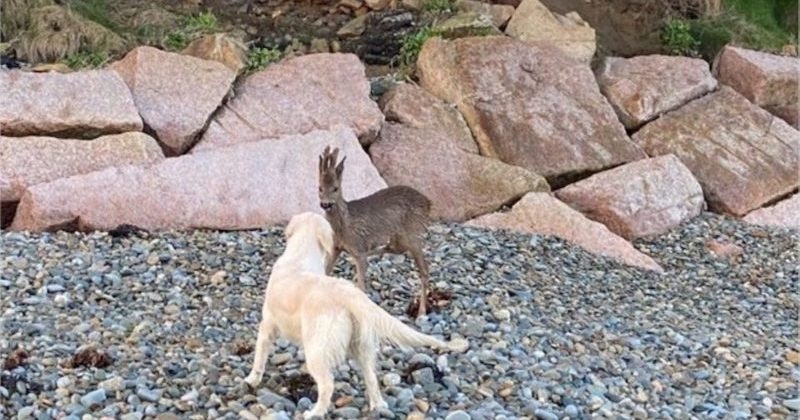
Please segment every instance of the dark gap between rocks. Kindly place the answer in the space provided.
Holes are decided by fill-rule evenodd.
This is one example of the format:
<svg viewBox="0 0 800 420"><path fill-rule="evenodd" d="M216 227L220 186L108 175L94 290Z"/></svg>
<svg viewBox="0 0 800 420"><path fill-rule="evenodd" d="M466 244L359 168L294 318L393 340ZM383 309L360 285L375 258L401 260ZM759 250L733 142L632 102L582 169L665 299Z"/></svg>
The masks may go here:
<svg viewBox="0 0 800 420"><path fill-rule="evenodd" d="M10 226L14 219L19 202L15 201L13 202L4 202L0 203L0 229L6 229Z"/></svg>

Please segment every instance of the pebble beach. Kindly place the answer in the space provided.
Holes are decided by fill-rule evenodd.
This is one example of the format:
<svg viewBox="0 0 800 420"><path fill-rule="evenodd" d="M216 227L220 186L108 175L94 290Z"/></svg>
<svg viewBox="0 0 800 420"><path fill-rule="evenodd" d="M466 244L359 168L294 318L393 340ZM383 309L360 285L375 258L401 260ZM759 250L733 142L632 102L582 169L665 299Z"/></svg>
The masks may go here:
<svg viewBox="0 0 800 420"><path fill-rule="evenodd" d="M438 353L424 348L405 352L385 344L379 356L379 376L389 409L374 413L367 412L363 380L356 365L342 365L337 371L332 418L498 419L671 418L796 418L799 409L800 347L798 340L799 235L796 231L751 225L707 212L663 235L634 241L634 246L657 261L666 271L662 274L632 268L592 254L555 237L496 232L442 223L430 227L426 252L431 268L431 283L441 292L440 311L415 321L406 315L406 307L417 288L417 275L411 258L398 256L372 257L369 268L370 297L391 313L427 333L447 339L463 336L471 345L465 353ZM282 229L270 228L257 231L226 232L208 231L144 233L126 235L0 232L0 357L0 419L291 419L317 399L314 386L304 369L302 350L282 338L276 343L259 390L249 390L240 383L249 370L264 291L271 264L283 250ZM709 250L710 240L740 246L741 254L720 257ZM355 269L343 255L334 274L353 279ZM75 354L85 351L102 355L101 363L75 363Z"/></svg>

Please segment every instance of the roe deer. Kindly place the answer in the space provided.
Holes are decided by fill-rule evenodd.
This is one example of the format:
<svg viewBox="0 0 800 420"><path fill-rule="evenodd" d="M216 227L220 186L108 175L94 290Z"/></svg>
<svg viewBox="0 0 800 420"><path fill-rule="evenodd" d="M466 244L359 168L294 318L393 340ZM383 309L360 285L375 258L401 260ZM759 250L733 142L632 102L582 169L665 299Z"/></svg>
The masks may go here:
<svg viewBox="0 0 800 420"><path fill-rule="evenodd" d="M419 271L421 287L417 316L424 315L426 311L429 278L428 268L423 256L424 235L430 220L431 203L428 198L413 188L405 186L395 186L383 189L363 198L351 201L345 201L342 195L341 184L346 156L337 165L338 149L331 150L328 145L319 157L319 193L320 205L335 233L335 244L334 251L326 265L326 274L330 274L340 253L344 250L354 258L358 287L364 290L367 271L367 257L372 254L394 253L399 254L410 252Z"/></svg>

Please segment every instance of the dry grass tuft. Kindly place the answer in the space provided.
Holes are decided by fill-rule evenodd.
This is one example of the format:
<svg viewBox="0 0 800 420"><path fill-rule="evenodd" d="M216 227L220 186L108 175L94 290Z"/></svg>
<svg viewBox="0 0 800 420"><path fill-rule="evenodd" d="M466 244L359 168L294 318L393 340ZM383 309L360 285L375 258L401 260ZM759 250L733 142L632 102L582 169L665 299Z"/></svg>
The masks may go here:
<svg viewBox="0 0 800 420"><path fill-rule="evenodd" d="M0 37L4 41L9 41L13 39L30 24L32 11L38 8L55 4L53 0L3 0L0 3Z"/></svg>
<svg viewBox="0 0 800 420"><path fill-rule="evenodd" d="M80 51L107 51L113 54L123 51L127 44L125 39L103 26L84 18L61 6L53 5L37 8L31 12L30 23L26 30L21 33L17 42L16 49L18 57L31 62L51 62L61 60Z"/></svg>

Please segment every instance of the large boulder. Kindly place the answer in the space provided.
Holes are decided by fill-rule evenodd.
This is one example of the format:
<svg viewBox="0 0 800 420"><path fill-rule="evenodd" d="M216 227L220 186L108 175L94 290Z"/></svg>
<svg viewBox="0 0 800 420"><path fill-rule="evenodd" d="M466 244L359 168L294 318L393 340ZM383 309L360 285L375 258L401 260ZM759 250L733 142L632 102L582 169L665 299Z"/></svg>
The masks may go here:
<svg viewBox="0 0 800 420"><path fill-rule="evenodd" d="M796 193L789 198L783 200L771 206L758 209L753 211L744 217L744 220L749 223L766 226L782 227L791 229L800 230L800 194Z"/></svg>
<svg viewBox="0 0 800 420"><path fill-rule="evenodd" d="M644 126L632 137L652 156L674 154L687 166L701 184L709 207L712 211L740 216L788 194L800 186L798 175L798 155L800 151L800 133L786 123L754 105L745 98L727 86L722 86L718 91L694 101Z"/></svg>
<svg viewBox="0 0 800 420"><path fill-rule="evenodd" d="M763 52L744 49L730 46L726 46L715 59L714 66L714 73L721 83L730 86L756 104L764 108L796 128L800 128L800 98L798 94L798 86L800 82L800 63L796 57L784 57Z"/></svg>
<svg viewBox="0 0 800 420"><path fill-rule="evenodd" d="M373 162L388 185L405 185L413 187L429 197L432 203L431 216L436 219L451 221L462 221L493 211L531 191L549 191L549 187L544 178L523 168L506 164L497 160L464 151L456 145L446 131L427 128L416 128L399 124L387 123L382 130L379 138L369 149Z"/></svg>
<svg viewBox="0 0 800 420"><path fill-rule="evenodd" d="M657 55L629 57L606 57L598 71L597 78L601 92L607 97L620 119L627 128L634 129L666 112L677 108L717 88L717 81L711 74L708 63L704 60L686 57Z"/></svg>
<svg viewBox="0 0 800 420"><path fill-rule="evenodd" d="M524 196L509 212L488 214L469 221L467 225L477 227L508 230L525 233L557 236L583 248L590 252L616 260L622 263L662 273L663 268L650 257L634 248L629 242L611 232L603 225L589 219L548 193L530 193Z"/></svg>
<svg viewBox="0 0 800 420"><path fill-rule="evenodd" d="M613 232L627 239L631 239L660 234L700 214L705 208L703 193L700 185L685 165L672 154L634 162L600 173L556 191L556 197L593 220L603 223Z"/></svg>
<svg viewBox="0 0 800 420"><path fill-rule="evenodd" d="M156 141L140 131L122 134L102 136L93 140L71 140L48 137L10 137L0 136L0 171L8 184L0 189L0 201L18 201L24 192L29 186L79 174L91 172L115 166L134 165L148 166L164 159L164 155Z"/></svg>
<svg viewBox="0 0 800 420"><path fill-rule="evenodd" d="M37 73L15 70L11 71L0 71L0 91L2 95L2 106L0 106L0 133L6 136L44 135L62 137L92 138L100 135L142 130L143 125L129 90L121 78L115 72L108 70L91 70L64 74L55 72Z"/></svg>
<svg viewBox="0 0 800 420"><path fill-rule="evenodd" d="M286 222L292 215L305 211L321 212L318 200L318 155L329 145L340 148L347 159L343 182L343 194L346 199L355 199L374 192L386 186L350 128L337 128L331 131L314 131L307 134L247 143L206 152L167 159L148 168L137 166L118 167L31 186L22 197L11 229L40 231L57 229L106 230L127 223L149 230L202 228L228 230L253 229Z"/></svg>
<svg viewBox="0 0 800 420"><path fill-rule="evenodd" d="M491 16L477 12L460 12L434 25L433 30L436 34L445 38L458 38L472 36L499 35L504 34L494 24Z"/></svg>
<svg viewBox="0 0 800 420"><path fill-rule="evenodd" d="M275 138L287 135L307 133L316 130L325 130L340 125L351 127L362 142L368 145L377 135L384 118L375 102L370 99L370 85L365 75L365 68L356 55L337 53L321 53L295 57L273 65L262 71L249 76L238 89L234 98L228 102L211 122L201 141L192 149L192 153L210 150L217 147L256 141L267 138Z"/></svg>
<svg viewBox="0 0 800 420"><path fill-rule="evenodd" d="M553 45L570 57L582 63L590 63L596 50L596 37L595 30L574 11L563 16L552 12L538 0L523 0L516 9L508 23L505 31L507 35L526 42L537 43L544 43Z"/></svg>
<svg viewBox="0 0 800 420"><path fill-rule="evenodd" d="M434 128L446 134L448 142L467 152L477 154L479 150L463 117L455 107L440 100L415 84L403 83L395 86L381 97L379 102L380 108L384 114L387 121L400 123L406 126L416 128Z"/></svg>
<svg viewBox="0 0 800 420"><path fill-rule="evenodd" d="M494 25L498 28L504 28L514 13L515 9L513 6L502 4L492 4L477 0L456 0L454 4L458 10L469 12L474 12L490 16Z"/></svg>
<svg viewBox="0 0 800 420"><path fill-rule="evenodd" d="M432 200L431 217L451 221L463 221L481 214L493 211L531 191L549 191L549 187L542 177L522 168L506 164L495 159L480 156L476 145L465 122L457 110L439 100L418 86L410 84L398 84L381 98L380 105L389 123L385 124L378 139L369 149L373 162L388 185L406 185L416 188Z"/></svg>
<svg viewBox="0 0 800 420"><path fill-rule="evenodd" d="M175 53L167 52L149 46L141 46L129 52L123 59L112 64L111 68L118 72L130 89L139 112L148 128L154 133L168 155L179 155L188 150L197 140L212 113L221 105L237 74L221 63Z"/></svg>
<svg viewBox="0 0 800 420"><path fill-rule="evenodd" d="M216 61L221 63L232 71L237 73L244 69L247 65L247 48L242 41L226 33L217 33L203 36L190 43L181 53L187 55L203 59Z"/></svg>
<svg viewBox="0 0 800 420"><path fill-rule="evenodd" d="M426 42L419 56L417 67L422 86L439 98L456 105L465 118L483 155L528 169L545 177L554 189L575 179L603 169L646 157L642 150L629 139L611 107L600 92L590 68L566 57L553 47L531 45L505 37L491 37L459 38L451 41L434 38Z"/></svg>

